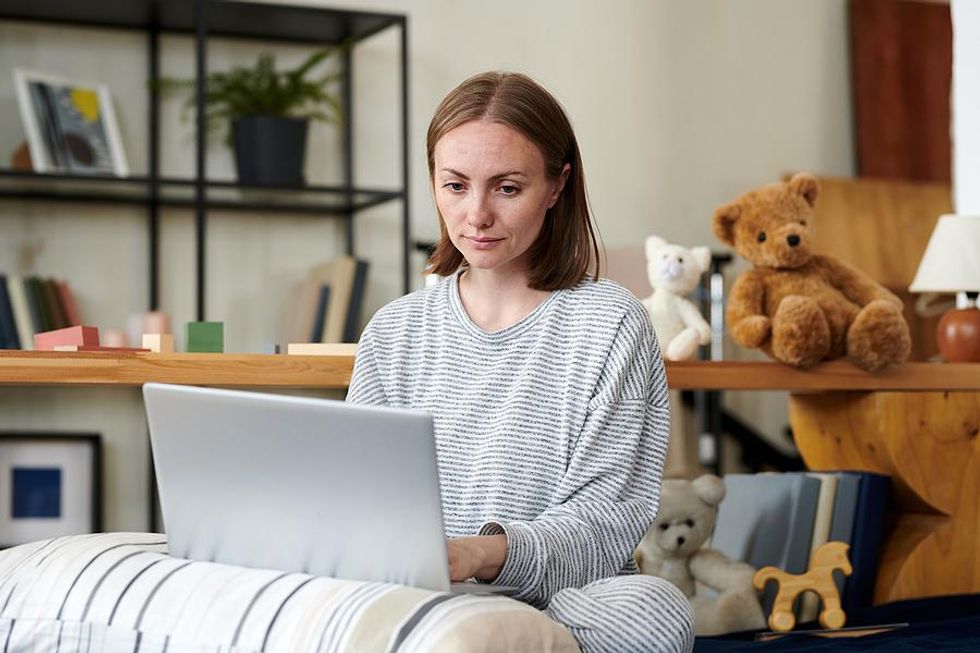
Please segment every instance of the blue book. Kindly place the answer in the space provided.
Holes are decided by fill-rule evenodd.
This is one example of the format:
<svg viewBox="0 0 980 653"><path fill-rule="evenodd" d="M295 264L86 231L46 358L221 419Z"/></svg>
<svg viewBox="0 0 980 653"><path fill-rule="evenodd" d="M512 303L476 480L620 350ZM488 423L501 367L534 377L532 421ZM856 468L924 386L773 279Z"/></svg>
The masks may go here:
<svg viewBox="0 0 980 653"><path fill-rule="evenodd" d="M330 297L330 285L325 284L320 287L310 338L308 342L320 342L327 313Z"/></svg>
<svg viewBox="0 0 980 653"><path fill-rule="evenodd" d="M360 322L362 304L366 286L368 266L368 261L361 259L357 259L354 272L354 276L349 303L344 325L343 342L357 342L359 335L358 330Z"/></svg>
<svg viewBox="0 0 980 653"><path fill-rule="evenodd" d="M860 480L853 527L850 555L852 574L845 580L842 598L842 607L845 613L857 609L871 606L873 602L875 584L884 536L886 512L890 493L890 477L868 472L859 472Z"/></svg>
<svg viewBox="0 0 980 653"><path fill-rule="evenodd" d="M720 506L711 546L733 559L746 562L758 569L767 566L773 566L790 573L799 574L805 572L809 565L810 547L821 485L821 481L804 473L785 473L781 474L725 474L726 495ZM775 592L771 585L767 589L763 602L764 612L769 613Z"/></svg>
<svg viewBox="0 0 980 653"><path fill-rule="evenodd" d="M12 304L8 292L7 283L7 279L5 275L0 275L0 348L5 349L20 349L20 344Z"/></svg>
<svg viewBox="0 0 980 653"><path fill-rule="evenodd" d="M838 483L829 534L828 541L841 541L853 546L853 530L857 504L860 481L860 474L849 472L837 472ZM843 596L845 576L840 570L834 570L834 576L840 595ZM853 558L853 553L848 555Z"/></svg>

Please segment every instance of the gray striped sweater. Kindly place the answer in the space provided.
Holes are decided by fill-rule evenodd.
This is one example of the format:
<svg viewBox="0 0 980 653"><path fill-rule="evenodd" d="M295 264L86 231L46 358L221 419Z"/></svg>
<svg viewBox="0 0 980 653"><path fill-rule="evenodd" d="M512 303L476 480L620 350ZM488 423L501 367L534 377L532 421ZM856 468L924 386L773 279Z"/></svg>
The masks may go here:
<svg viewBox="0 0 980 653"><path fill-rule="evenodd" d="M574 288L553 293L527 317L506 328L489 334L474 324L464 310L458 292L458 274L401 298L380 309L362 334L347 401L421 409L433 414L446 533L447 537L506 533L508 540L507 559L495 583L520 588L515 597L544 608L557 591L635 570L631 554L656 514L669 431L669 407L664 366L646 310L629 292L611 281L583 281Z"/></svg>

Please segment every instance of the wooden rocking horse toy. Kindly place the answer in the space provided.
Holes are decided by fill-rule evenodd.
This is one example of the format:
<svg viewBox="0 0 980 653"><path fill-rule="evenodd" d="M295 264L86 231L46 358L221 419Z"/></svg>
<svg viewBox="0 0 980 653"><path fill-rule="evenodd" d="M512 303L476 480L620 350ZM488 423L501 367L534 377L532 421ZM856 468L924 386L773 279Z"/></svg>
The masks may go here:
<svg viewBox="0 0 980 653"><path fill-rule="evenodd" d="M810 566L807 572L801 575L791 574L771 566L758 570L752 580L756 590L763 590L768 580L775 580L779 586L768 622L772 631L791 631L795 624L793 605L794 601L799 594L805 591L813 591L819 595L823 604L819 617L820 624L825 628L840 628L846 623L846 616L841 608L838 590L833 577L833 569L839 569L846 575L851 575L852 569L848 557L849 544L841 542L827 542L811 554Z"/></svg>

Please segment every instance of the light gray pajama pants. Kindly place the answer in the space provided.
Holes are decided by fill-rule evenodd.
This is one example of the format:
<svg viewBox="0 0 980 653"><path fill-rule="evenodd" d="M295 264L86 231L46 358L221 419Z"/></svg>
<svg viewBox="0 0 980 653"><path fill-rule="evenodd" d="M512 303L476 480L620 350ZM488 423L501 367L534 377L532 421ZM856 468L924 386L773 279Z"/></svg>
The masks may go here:
<svg viewBox="0 0 980 653"><path fill-rule="evenodd" d="M677 587L663 579L647 575L622 575L596 581L580 589L565 589L555 595L545 611L550 617L570 630L584 653L641 652L685 653L693 650L694 636L693 610L687 599Z"/></svg>

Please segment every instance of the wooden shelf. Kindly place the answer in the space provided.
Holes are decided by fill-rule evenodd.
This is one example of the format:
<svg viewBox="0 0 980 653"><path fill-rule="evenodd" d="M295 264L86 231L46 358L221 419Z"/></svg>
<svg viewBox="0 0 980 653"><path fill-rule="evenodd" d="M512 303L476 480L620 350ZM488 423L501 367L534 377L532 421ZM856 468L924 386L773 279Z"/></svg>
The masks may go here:
<svg viewBox="0 0 980 653"><path fill-rule="evenodd" d="M321 356L176 353L172 354L79 352L75 353L19 351L0 351L0 384L15 385L101 385L138 386L148 382L231 387L277 387L337 389L347 387L352 372L354 345L342 347L343 354Z"/></svg>
<svg viewBox="0 0 980 653"><path fill-rule="evenodd" d="M336 355L312 356L245 354L122 354L9 351L0 352L0 385L110 385L137 386L150 381L184 384L243 387L346 388L353 368L355 345L340 345ZM670 388L681 390L778 390L794 392L851 391L980 391L980 364L911 363L883 374L871 375L845 362L826 363L804 372L773 362L673 362L666 364Z"/></svg>
<svg viewBox="0 0 980 653"><path fill-rule="evenodd" d="M908 363L898 368L879 374L869 374L847 362L837 361L821 364L807 371L802 371L774 362L749 362L722 361L718 362L672 362L667 364L668 382L672 389L687 390L776 390L796 392L855 391L980 391L980 364L948 363Z"/></svg>

